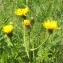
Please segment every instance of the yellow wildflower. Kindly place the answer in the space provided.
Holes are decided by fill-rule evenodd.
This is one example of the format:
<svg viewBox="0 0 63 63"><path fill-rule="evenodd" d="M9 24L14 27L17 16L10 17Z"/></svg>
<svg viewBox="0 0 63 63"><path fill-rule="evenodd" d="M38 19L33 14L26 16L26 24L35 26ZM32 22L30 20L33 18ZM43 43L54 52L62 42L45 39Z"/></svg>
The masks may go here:
<svg viewBox="0 0 63 63"><path fill-rule="evenodd" d="M28 7L23 10L23 14L26 15L28 13L29 9Z"/></svg>
<svg viewBox="0 0 63 63"><path fill-rule="evenodd" d="M57 26L57 21L53 20L53 21L48 20L44 22L43 25L46 29L51 30L59 29L58 24Z"/></svg>
<svg viewBox="0 0 63 63"><path fill-rule="evenodd" d="M22 11L19 7L14 13L17 15L22 15Z"/></svg>
<svg viewBox="0 0 63 63"><path fill-rule="evenodd" d="M12 33L13 29L13 26L11 25L7 25L3 27L3 32L7 33L8 34Z"/></svg>
<svg viewBox="0 0 63 63"><path fill-rule="evenodd" d="M19 9L16 9L14 13L17 15L22 16L26 16L27 12L28 14L29 8L27 7L23 9L17 8Z"/></svg>
<svg viewBox="0 0 63 63"><path fill-rule="evenodd" d="M24 24L25 26L29 26L30 25L30 21L28 20L24 20Z"/></svg>

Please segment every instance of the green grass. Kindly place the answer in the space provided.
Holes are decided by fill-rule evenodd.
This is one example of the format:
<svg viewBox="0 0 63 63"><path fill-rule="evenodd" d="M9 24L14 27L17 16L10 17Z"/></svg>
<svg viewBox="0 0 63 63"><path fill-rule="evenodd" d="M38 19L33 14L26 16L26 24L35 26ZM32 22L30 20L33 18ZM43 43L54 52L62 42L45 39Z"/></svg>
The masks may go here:
<svg viewBox="0 0 63 63"><path fill-rule="evenodd" d="M28 56L27 55L26 49L27 46L28 49L29 47L29 37L27 33L25 33L26 39L25 37L26 45L27 45L26 47L23 44L24 44L24 32L22 23L22 19L21 17L14 14L14 11L18 8L26 8L24 7L28 6L30 10L28 14L27 15L27 19L31 19L29 18L34 17L34 21L35 21L32 31L30 33L30 47L31 49L39 47L38 49L37 49L32 52L31 53L31 58L30 56L32 63L63 63L63 38L62 40L63 36L63 32L62 34L63 30L63 1L61 0L0 0L0 63L30 63L29 60ZM44 27L42 25L43 22L49 19L52 20L57 20L59 28L60 26L61 28L61 29L53 31L53 32L49 38L44 42L45 39L48 37L48 33L46 29L44 29ZM14 29L13 30L13 35L10 39L4 32L3 34L2 27L5 25L9 24L9 22L13 22ZM28 52L29 55L29 49L27 50ZM42 45L41 45L43 42L45 43ZM33 53L34 51L34 56L33 58ZM54 8L51 7L54 6Z"/></svg>

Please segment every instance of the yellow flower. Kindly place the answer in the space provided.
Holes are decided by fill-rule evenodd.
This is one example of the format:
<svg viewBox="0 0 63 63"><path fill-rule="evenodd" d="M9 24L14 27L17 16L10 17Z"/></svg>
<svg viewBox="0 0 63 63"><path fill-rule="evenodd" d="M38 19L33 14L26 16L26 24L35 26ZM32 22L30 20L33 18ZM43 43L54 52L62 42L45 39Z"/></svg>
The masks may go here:
<svg viewBox="0 0 63 63"><path fill-rule="evenodd" d="M23 10L23 14L26 15L28 13L29 9L28 7L24 9Z"/></svg>
<svg viewBox="0 0 63 63"><path fill-rule="evenodd" d="M43 25L46 29L51 30L60 29L57 24L57 21L53 20L53 21L48 20L44 22Z"/></svg>
<svg viewBox="0 0 63 63"><path fill-rule="evenodd" d="M30 25L30 21L28 20L24 20L24 24L25 26L29 26Z"/></svg>
<svg viewBox="0 0 63 63"><path fill-rule="evenodd" d="M7 25L3 27L3 32L7 33L8 34L12 33L13 29L13 26L11 25Z"/></svg>
<svg viewBox="0 0 63 63"><path fill-rule="evenodd" d="M28 14L29 8L27 7L23 9L17 8L19 9L16 9L14 13L17 15L22 16L26 16L27 12Z"/></svg>

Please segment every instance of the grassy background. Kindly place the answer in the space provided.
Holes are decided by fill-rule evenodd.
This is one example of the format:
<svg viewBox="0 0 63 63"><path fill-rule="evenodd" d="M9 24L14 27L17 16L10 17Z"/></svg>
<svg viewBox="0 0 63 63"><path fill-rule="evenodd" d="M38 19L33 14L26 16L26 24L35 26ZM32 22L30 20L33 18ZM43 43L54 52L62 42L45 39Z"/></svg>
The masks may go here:
<svg viewBox="0 0 63 63"><path fill-rule="evenodd" d="M63 51L63 38L62 40L63 32L62 34L63 30L63 0L0 0L0 60L2 56L2 53L4 54L3 56L7 56L9 57L5 60L9 63L28 63L26 53L24 50L25 50L23 46L23 30L21 22L22 22L22 18L19 18L21 17L15 15L14 13L15 9L20 8L25 8L27 6L29 7L30 11L28 15L27 14L27 19L30 19L30 17L34 17L34 21L35 21L34 25L33 30L31 33L31 42L34 41L35 45L35 47L37 47L39 43L40 45L43 40L47 35L47 33L45 29L43 28L42 23L44 21L48 19L52 20L56 20L58 21L58 25L62 27L60 28L62 29L54 31L53 36L54 37L49 38L52 40L52 44L53 44L52 46L50 42L47 46L47 42L44 46L46 48L41 47L38 51L36 51L37 56L36 54L36 63L42 63L43 60L43 63L61 63L63 62L63 53L62 55ZM9 41L5 35L5 34L2 33L2 26L3 26L9 23L9 22L13 22L14 27L13 34L13 38L12 36L11 41L14 45L14 47L10 46ZM47 48L50 47L51 47L51 50L50 51L55 49L55 52L53 52L53 56L55 56L56 57L54 61L50 59L48 58L47 57L48 53L47 53L49 49ZM59 50L57 53L56 49ZM59 44L60 45L56 44L58 42ZM6 58L4 57L5 58L1 60L3 60ZM53 43L55 42L56 40L56 43ZM3 51L4 49L5 53ZM54 8L51 7L53 6ZM51 60L51 62L49 61ZM5 63L4 61L3 63Z"/></svg>

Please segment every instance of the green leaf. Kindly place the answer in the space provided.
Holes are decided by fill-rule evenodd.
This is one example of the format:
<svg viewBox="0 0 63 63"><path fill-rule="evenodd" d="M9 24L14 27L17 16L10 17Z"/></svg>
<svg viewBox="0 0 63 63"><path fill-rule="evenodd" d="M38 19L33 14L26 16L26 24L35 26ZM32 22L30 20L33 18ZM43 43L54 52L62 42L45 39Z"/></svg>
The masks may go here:
<svg viewBox="0 0 63 63"><path fill-rule="evenodd" d="M7 63L7 55L4 51L2 52L1 63Z"/></svg>

